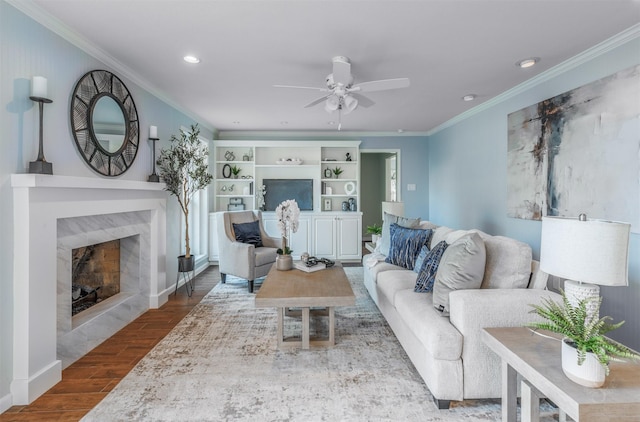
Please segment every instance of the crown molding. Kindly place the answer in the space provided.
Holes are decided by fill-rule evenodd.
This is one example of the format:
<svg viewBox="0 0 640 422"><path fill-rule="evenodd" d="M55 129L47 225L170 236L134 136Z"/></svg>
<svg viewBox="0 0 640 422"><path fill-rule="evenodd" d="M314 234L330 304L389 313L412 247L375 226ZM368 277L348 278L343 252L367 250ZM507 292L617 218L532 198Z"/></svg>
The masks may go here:
<svg viewBox="0 0 640 422"><path fill-rule="evenodd" d="M422 137L426 138L426 132L404 132L400 133L396 131L382 132L350 131L270 131L266 130L262 131L223 131L216 132L216 140L239 140L254 139L261 140L284 139L320 139L333 140L356 139L379 137L393 138L414 137Z"/></svg>
<svg viewBox="0 0 640 422"><path fill-rule="evenodd" d="M142 76L103 50L93 44L52 15L40 8L36 3L31 0L3 0L46 28L50 30L81 50L110 67L117 72L157 98L161 101L172 107L197 122L203 127L215 133L216 129L205 121L200 117L176 103L168 96L163 92L147 82Z"/></svg>
<svg viewBox="0 0 640 422"><path fill-rule="evenodd" d="M523 93L533 88L606 53L631 41L640 37L640 24L637 24L616 35L555 66L526 81L479 105L460 114L428 131L426 135L431 136L466 119L482 112L498 104Z"/></svg>

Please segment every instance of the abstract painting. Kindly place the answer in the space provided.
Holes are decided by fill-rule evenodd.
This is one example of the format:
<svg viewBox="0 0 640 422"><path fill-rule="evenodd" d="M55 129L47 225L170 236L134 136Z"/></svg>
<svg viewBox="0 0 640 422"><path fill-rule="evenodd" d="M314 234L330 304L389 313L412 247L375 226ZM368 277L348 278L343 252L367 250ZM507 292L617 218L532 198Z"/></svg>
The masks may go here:
<svg viewBox="0 0 640 422"><path fill-rule="evenodd" d="M629 222L633 233L640 233L640 64L633 67L509 114L508 119L507 186L507 212L509 217L538 220L543 216L557 216L576 217L583 212L590 218Z"/></svg>

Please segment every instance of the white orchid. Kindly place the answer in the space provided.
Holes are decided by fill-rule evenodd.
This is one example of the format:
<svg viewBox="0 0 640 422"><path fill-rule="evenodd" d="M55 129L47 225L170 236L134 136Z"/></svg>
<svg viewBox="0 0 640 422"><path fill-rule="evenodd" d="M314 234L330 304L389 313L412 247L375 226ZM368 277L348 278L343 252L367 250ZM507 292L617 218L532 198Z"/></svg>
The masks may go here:
<svg viewBox="0 0 640 422"><path fill-rule="evenodd" d="M291 252L287 247L287 239L289 230L293 233L297 232L299 224L299 220L300 210L296 201L294 200L286 200L279 204L275 211L276 215L278 218L278 227L280 230L282 237L282 250L284 254L288 254Z"/></svg>

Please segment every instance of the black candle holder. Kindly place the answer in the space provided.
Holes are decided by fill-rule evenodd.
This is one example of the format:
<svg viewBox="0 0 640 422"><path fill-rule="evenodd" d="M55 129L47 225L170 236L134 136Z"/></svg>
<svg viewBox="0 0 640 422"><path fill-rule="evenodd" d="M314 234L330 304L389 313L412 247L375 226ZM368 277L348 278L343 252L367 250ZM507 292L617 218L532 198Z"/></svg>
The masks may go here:
<svg viewBox="0 0 640 422"><path fill-rule="evenodd" d="M29 96L31 100L39 103L39 150L37 160L29 163L29 173L42 174L53 174L52 167L52 163L46 161L43 150L43 103L52 103L51 99L41 97Z"/></svg>
<svg viewBox="0 0 640 422"><path fill-rule="evenodd" d="M149 138L150 141L152 141L152 154L153 160L152 158L153 168L153 173L148 177L148 181L151 182L156 182L156 183L160 181L160 178L158 174L157 176L156 169L156 161L155 154L156 150L155 143L160 139L158 138Z"/></svg>

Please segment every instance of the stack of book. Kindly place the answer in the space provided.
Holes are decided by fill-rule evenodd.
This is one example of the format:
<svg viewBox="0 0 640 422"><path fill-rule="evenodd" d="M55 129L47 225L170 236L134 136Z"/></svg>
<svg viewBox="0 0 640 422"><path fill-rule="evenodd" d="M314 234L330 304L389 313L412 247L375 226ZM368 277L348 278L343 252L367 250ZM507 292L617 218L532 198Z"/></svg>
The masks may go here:
<svg viewBox="0 0 640 422"><path fill-rule="evenodd" d="M308 266L304 262L300 261L296 261L293 266L297 269L308 273L326 269L326 264L321 262L319 262L316 264L312 266Z"/></svg>

